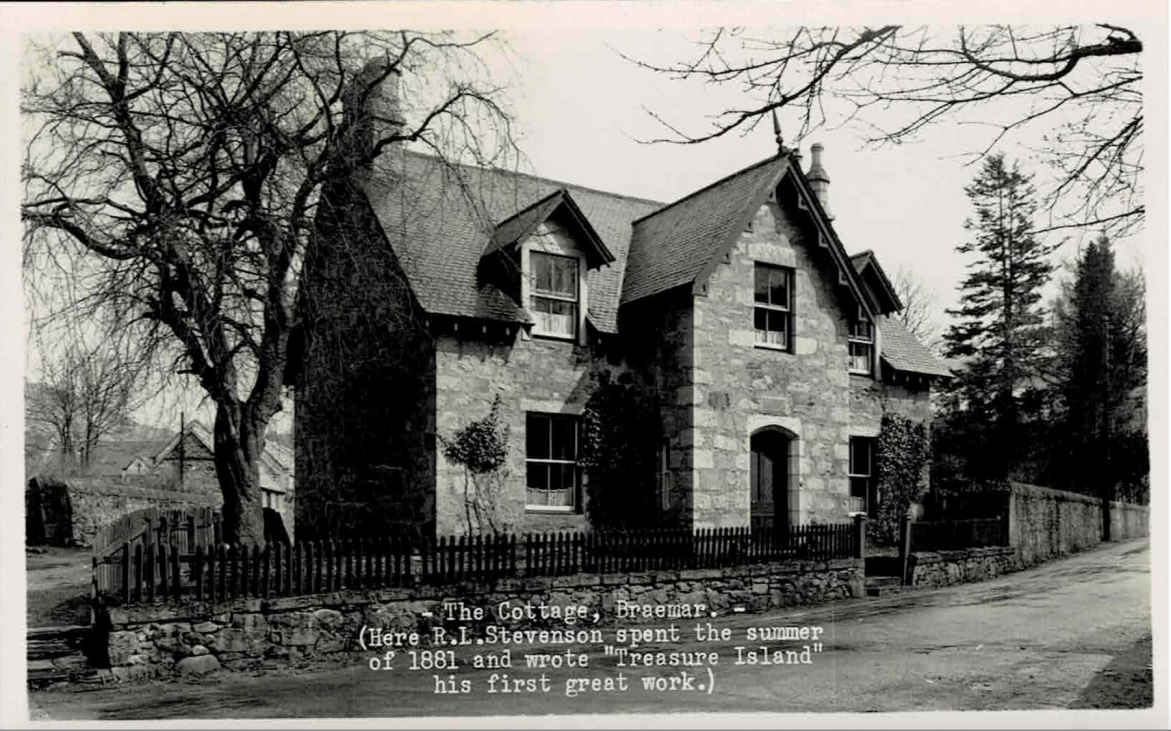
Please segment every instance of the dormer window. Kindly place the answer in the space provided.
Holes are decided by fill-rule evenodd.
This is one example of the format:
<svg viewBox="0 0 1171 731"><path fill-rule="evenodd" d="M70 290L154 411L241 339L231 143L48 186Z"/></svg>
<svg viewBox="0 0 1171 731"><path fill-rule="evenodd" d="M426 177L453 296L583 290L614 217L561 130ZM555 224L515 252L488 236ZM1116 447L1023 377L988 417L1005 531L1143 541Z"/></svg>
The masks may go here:
<svg viewBox="0 0 1171 731"><path fill-rule="evenodd" d="M871 375L873 371L874 337L874 330L872 322L859 312L858 318L851 321L848 335L849 357L849 372L862 375Z"/></svg>
<svg viewBox="0 0 1171 731"><path fill-rule="evenodd" d="M529 254L531 271L530 310L534 319L533 335L572 339L576 338L580 295L579 288L579 262L578 258L533 251Z"/></svg>

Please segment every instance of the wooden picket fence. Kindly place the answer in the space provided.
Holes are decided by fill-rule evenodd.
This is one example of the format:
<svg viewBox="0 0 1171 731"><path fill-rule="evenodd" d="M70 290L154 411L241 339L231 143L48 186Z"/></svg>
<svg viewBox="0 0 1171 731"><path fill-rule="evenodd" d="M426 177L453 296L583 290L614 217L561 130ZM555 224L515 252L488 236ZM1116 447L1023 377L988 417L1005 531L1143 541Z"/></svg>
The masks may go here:
<svg viewBox="0 0 1171 731"><path fill-rule="evenodd" d="M120 588L124 578L120 569L122 560L140 550L147 555L156 555L160 546L175 546L181 554L192 554L198 546L215 545L221 543L222 525L220 512L212 506L185 510L170 510L155 508L146 508L134 511L101 529L95 537L93 544L95 592L113 593Z"/></svg>
<svg viewBox="0 0 1171 731"><path fill-rule="evenodd" d="M177 543L127 543L104 559L94 558L94 573L105 572L114 578L106 591L124 604L170 600L218 601L227 599L301 595L350 589L368 589L586 573L615 573L693 568L713 568L793 559L826 560L861 556L861 532L855 524L799 525L775 530L736 528L688 530L678 529L598 532L503 534L449 537L418 543L387 539L305 541L294 544L275 543L251 546L197 545L190 551Z"/></svg>

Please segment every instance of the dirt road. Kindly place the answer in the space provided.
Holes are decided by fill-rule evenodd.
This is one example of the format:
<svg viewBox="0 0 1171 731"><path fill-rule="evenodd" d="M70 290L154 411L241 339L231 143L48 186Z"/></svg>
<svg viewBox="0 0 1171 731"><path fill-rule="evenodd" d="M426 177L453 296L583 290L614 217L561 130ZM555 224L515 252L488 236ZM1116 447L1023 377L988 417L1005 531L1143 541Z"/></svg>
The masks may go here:
<svg viewBox="0 0 1171 731"><path fill-rule="evenodd" d="M681 622L684 640L673 647L653 646L644 649L719 652L710 681L698 672L694 689L659 692L644 690L641 677L668 675L665 669L622 668L630 688L565 696L566 678L615 678L615 657L591 651L588 669L546 669L550 692L487 693L487 671L464 666L452 675L457 684L466 679L476 684L474 692L437 694L432 671L374 672L359 659L354 666L275 676L220 675L200 683L168 682L84 691L48 691L29 694L32 719L105 719L435 716L583 713L895 711L1136 707L1150 705L1150 552L1145 540L1112 545L993 581L758 615L738 614L711 620L716 629L732 629L732 639L696 643L690 622ZM808 664L736 665L737 648L761 644L744 641L749 626L824 626L823 648ZM518 678L538 678L539 672L514 666L509 672Z"/></svg>

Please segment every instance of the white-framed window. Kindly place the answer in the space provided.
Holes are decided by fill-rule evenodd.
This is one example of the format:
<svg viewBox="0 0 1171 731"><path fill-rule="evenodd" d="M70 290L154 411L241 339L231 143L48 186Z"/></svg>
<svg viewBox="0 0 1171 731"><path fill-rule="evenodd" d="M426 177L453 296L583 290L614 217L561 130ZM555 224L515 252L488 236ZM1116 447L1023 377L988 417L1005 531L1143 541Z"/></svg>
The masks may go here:
<svg viewBox="0 0 1171 731"><path fill-rule="evenodd" d="M877 499L873 483L874 439L869 437L849 437L849 467L850 495L858 504L860 509L868 513L872 513L876 507Z"/></svg>
<svg viewBox="0 0 1171 731"><path fill-rule="evenodd" d="M658 483L661 509L668 512L672 506L670 460L670 446L669 441L663 440L660 445L659 455Z"/></svg>
<svg viewBox="0 0 1171 731"><path fill-rule="evenodd" d="M530 290L530 310L534 318L533 333L537 335L570 339L576 338L580 295L579 286L579 262L578 258L531 250L529 254L529 265L531 269Z"/></svg>
<svg viewBox="0 0 1171 731"><path fill-rule="evenodd" d="M529 412L526 416L526 509L541 511L570 512L576 511L579 484L578 449L578 418L570 415Z"/></svg>
<svg viewBox="0 0 1171 731"><path fill-rule="evenodd" d="M754 321L755 341L758 345L791 351L793 336L793 270L787 268L760 263L756 263L754 269Z"/></svg>
<svg viewBox="0 0 1171 731"><path fill-rule="evenodd" d="M849 357L849 372L858 374L871 375L873 371L874 339L874 328L872 322L860 313L858 318L850 322L848 337Z"/></svg>
<svg viewBox="0 0 1171 731"><path fill-rule="evenodd" d="M281 494L270 490L262 490L262 507L279 511L281 508Z"/></svg>

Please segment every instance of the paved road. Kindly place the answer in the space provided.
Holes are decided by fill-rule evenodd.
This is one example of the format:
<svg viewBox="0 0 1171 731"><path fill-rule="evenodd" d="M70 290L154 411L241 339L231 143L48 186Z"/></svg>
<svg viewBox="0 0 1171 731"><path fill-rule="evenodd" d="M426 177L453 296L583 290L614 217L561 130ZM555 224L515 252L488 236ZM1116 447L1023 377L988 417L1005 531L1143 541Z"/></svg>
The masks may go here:
<svg viewBox="0 0 1171 731"><path fill-rule="evenodd" d="M550 670L550 693L435 694L431 672L376 673L360 666L256 677L231 674L197 683L164 682L93 690L53 690L29 694L32 719L95 719L336 717L639 712L752 712L1048 709L1146 705L1150 696L1150 552L1145 540L1112 545L993 581L758 615L733 615L712 620L718 628L732 628L734 640L709 643L686 641L671 649L719 651L714 690L649 692L642 689L639 677L663 672L624 669L631 689L564 697L566 677L614 678L614 658L592 653L589 670ZM743 640L749 626L822 625L824 649L810 664L734 665L735 646L753 646ZM455 676L483 684L489 671L465 668ZM537 673L513 668L515 677L534 677Z"/></svg>

